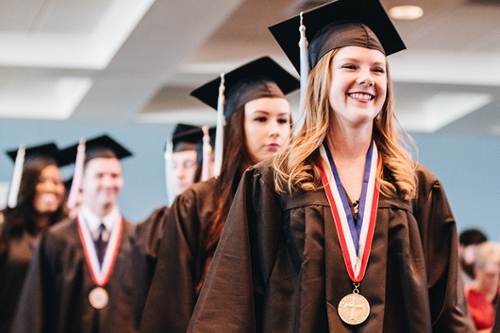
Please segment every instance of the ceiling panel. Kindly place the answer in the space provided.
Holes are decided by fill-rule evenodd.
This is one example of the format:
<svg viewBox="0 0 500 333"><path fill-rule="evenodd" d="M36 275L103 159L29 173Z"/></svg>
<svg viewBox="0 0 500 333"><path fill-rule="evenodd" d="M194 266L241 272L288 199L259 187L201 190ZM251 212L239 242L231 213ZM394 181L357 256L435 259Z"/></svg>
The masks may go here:
<svg viewBox="0 0 500 333"><path fill-rule="evenodd" d="M113 0L48 0L44 1L38 0L4 0L0 2L0 31L3 33L15 32L20 33L47 33L70 34L89 34L104 15Z"/></svg>
<svg viewBox="0 0 500 333"><path fill-rule="evenodd" d="M75 2L54 1L44 3L33 23L33 28L28 31L16 32L0 31L0 65L8 66L99 69L105 68L139 22L155 0L103 0L102 3L90 0L88 4L83 0L79 0Z"/></svg>
<svg viewBox="0 0 500 333"><path fill-rule="evenodd" d="M46 2L41 0L20 0L16 1L8 0L0 0L0 32L4 33L19 32L26 32L30 30L40 11Z"/></svg>
<svg viewBox="0 0 500 333"><path fill-rule="evenodd" d="M266 28L295 14L306 6L324 4L325 0L211 0L207 3L196 0L0 0L0 72L2 80L16 82L19 92L12 91L12 96L24 91L26 99L33 99L26 87L36 87L26 80L38 80L54 87L53 80L64 78L89 78L94 83L70 116L69 121L150 122L174 123L183 120L199 123L213 120L213 112L187 94L190 90L219 75L257 57L268 54L295 75L294 69ZM425 16L413 21L393 21L409 49L389 57L392 78L395 82L399 111L410 119L422 119L426 124L422 130L437 133L500 135L500 0L411 0L412 4L422 6ZM409 4L408 0L381 0L386 10L395 5ZM292 107L297 111L298 98L291 97Z"/></svg>
<svg viewBox="0 0 500 333"><path fill-rule="evenodd" d="M36 31L42 33L75 34L91 34L96 25L104 18L109 8L115 0L74 0L70 1L66 0L54 0L48 1L49 5L45 6L46 10L39 18ZM125 1L122 5L126 5Z"/></svg>

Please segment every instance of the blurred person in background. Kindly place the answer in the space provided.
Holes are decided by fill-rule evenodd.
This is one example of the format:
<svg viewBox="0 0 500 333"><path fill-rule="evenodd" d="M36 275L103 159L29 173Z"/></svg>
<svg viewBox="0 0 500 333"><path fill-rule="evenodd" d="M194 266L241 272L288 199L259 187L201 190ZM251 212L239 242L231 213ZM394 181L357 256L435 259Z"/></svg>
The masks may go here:
<svg viewBox="0 0 500 333"><path fill-rule="evenodd" d="M199 127L182 124L178 124L175 129L171 140L172 144L171 163L170 169L171 175L168 180L171 182L170 186L172 186L174 196L177 196L194 183L195 179L195 175L197 168L197 159L196 142L198 138L193 139L191 133L201 133L201 129Z"/></svg>
<svg viewBox="0 0 500 333"><path fill-rule="evenodd" d="M500 244L495 242L486 241L478 244L475 253L474 278L466 289L465 293L470 312L478 332L485 333L491 332L495 321L495 307L498 302L500 274Z"/></svg>
<svg viewBox="0 0 500 333"><path fill-rule="evenodd" d="M156 267L158 250L165 222L169 214L169 207L165 205L154 210L148 218L137 225L134 235L131 237L132 247L127 269L132 274L125 274L117 301L111 305L117 308L115 312L120 314L119 318L114 316L113 321L130 323L127 332L136 332L139 328L146 299ZM169 198L174 198L195 183L206 180L212 177L213 167L213 152L215 127L209 128L205 126L201 127L182 124L178 124L175 129L170 142L167 142L166 167L167 192ZM114 327L116 323L111 323L110 327Z"/></svg>
<svg viewBox="0 0 500 333"><path fill-rule="evenodd" d="M459 262L460 274L464 282L464 286L468 286L474 278L474 267L476 255L475 253L477 246L482 243L487 241L487 237L483 232L478 229L473 228L462 231L459 236Z"/></svg>
<svg viewBox="0 0 500 333"><path fill-rule="evenodd" d="M16 184L12 184L10 191L16 197L4 211L5 221L0 227L0 333L9 332L10 327L29 265L32 257L32 253L39 240L39 235L49 227L67 217L67 212L65 208L65 189L60 167L65 164L56 145L51 143L25 149L25 160L22 171L19 189L14 189ZM16 161L16 150L7 152L12 161Z"/></svg>

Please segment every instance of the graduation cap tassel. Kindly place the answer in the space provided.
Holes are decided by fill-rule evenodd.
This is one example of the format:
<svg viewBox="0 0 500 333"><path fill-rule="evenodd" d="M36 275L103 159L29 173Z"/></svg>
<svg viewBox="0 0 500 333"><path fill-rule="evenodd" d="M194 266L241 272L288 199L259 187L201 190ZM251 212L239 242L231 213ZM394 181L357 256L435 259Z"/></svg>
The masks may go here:
<svg viewBox="0 0 500 333"><path fill-rule="evenodd" d="M12 179L9 193L7 203L8 207L13 208L17 206L17 202L20 186L22 175L26 149L25 150L25 145L21 144L17 152L14 168L14 171Z"/></svg>
<svg viewBox="0 0 500 333"><path fill-rule="evenodd" d="M86 142L85 138L81 138L78 145L76 157L75 162L75 167L73 179L69 193L67 203L67 207L72 210L75 207L77 199L81 184L81 180L83 175L83 165L85 160Z"/></svg>
<svg viewBox="0 0 500 333"><path fill-rule="evenodd" d="M171 182L172 182L171 175L173 169L172 160L173 148L173 144L171 138L167 138L166 148L164 156L165 160L165 177L167 197L168 205L171 206L175 198L175 196Z"/></svg>
<svg viewBox="0 0 500 333"><path fill-rule="evenodd" d="M308 48L308 43L306 35L306 28L303 22L303 11L300 14L300 24L299 31L301 36L299 41L300 55L300 93L299 112L299 116L295 124L293 131L293 135L297 135L302 127L305 121L306 112L305 109L305 105L307 86L309 69Z"/></svg>
<svg viewBox="0 0 500 333"><path fill-rule="evenodd" d="M217 122L216 133L215 148L214 169L213 173L216 178L220 175L222 163L223 153L223 143L224 121L224 112L225 96L224 94L225 90L225 86L224 73L221 73L220 78L219 94L218 98L217 111Z"/></svg>
<svg viewBox="0 0 500 333"><path fill-rule="evenodd" d="M202 126L202 130L204 134L203 139L203 153L202 164L201 181L205 181L211 178L212 175L209 174L209 165L210 153L212 152L212 148L210 144L210 139L209 130L208 126Z"/></svg>

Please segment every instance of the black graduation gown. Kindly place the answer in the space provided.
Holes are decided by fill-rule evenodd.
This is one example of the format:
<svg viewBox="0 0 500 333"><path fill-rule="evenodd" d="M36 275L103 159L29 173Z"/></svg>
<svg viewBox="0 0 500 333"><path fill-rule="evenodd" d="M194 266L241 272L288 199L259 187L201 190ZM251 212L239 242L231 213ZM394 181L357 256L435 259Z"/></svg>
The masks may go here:
<svg viewBox="0 0 500 333"><path fill-rule="evenodd" d="M39 245L34 254L23 289L12 328L14 333L36 333L40 332L53 333L88 333L105 332L103 324L117 313L111 313L109 305L100 310L94 309L90 304L88 298L90 291L96 287L90 275L75 219L62 221L53 226L41 237ZM119 250L109 281L104 288L108 292L110 304L115 301L126 262L130 249L130 237L133 233L135 226L124 219L123 230ZM117 326L113 332L121 332L121 327Z"/></svg>
<svg viewBox="0 0 500 333"><path fill-rule="evenodd" d="M429 171L422 167L418 168L418 197L411 201L380 196L372 249L365 277L360 286L360 292L371 304L371 312L366 322L353 327L342 322L337 312L337 306L342 298L353 291L353 284L350 280L343 260L331 210L323 190L290 194L277 194L274 190L272 167L268 163L247 170L239 186L209 272L192 317L188 332L292 332L309 333L334 332L338 333L357 332L362 333L385 332L475 332L474 326L468 314L461 281L458 275L458 258L456 225L442 186Z"/></svg>
<svg viewBox="0 0 500 333"><path fill-rule="evenodd" d="M112 332L114 327L122 327L125 329L119 333L131 332L129 333L137 332L139 328L146 299L156 267L158 250L166 219L169 213L169 208L164 206L155 210L147 219L136 226L135 232L131 237L131 252L126 265L127 274L124 274L124 279L117 297L117 302L112 303L110 311L118 313L109 322L109 332ZM125 328L124 323L130 323Z"/></svg>
<svg viewBox="0 0 500 333"><path fill-rule="evenodd" d="M196 286L202 275L207 260L201 250L202 232L208 221L216 208L217 193L216 188L216 180L213 178L205 182L196 183L176 198L171 208L164 230L159 249L157 265L144 310L140 332L156 332L185 333L197 298Z"/></svg>
<svg viewBox="0 0 500 333"><path fill-rule="evenodd" d="M37 243L38 239L37 235L33 235L25 231L21 237L11 239L8 250L0 258L0 333L6 333L10 331L10 327L21 292L26 275L32 256L33 250Z"/></svg>

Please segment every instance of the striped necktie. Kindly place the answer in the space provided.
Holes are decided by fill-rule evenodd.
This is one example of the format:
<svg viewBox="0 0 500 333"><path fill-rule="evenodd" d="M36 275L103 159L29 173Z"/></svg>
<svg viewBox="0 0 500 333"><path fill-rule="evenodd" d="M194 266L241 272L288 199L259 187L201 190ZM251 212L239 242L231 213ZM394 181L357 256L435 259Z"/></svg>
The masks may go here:
<svg viewBox="0 0 500 333"><path fill-rule="evenodd" d="M99 234L97 240L95 240L95 246L99 263L101 267L103 262L108 240L107 234L108 232L105 226L102 222L98 230L99 230Z"/></svg>

